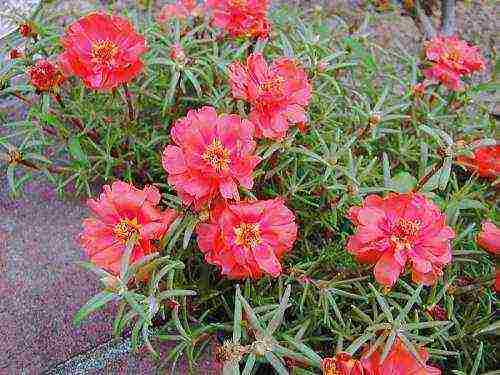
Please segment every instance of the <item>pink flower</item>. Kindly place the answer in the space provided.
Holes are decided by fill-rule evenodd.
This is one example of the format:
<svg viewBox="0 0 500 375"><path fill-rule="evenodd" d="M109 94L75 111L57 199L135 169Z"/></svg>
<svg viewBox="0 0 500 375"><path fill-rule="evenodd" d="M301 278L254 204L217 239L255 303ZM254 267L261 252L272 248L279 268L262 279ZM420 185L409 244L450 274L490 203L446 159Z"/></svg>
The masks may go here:
<svg viewBox="0 0 500 375"><path fill-rule="evenodd" d="M100 12L92 12L70 25L66 33L61 39L64 50L59 57L59 61L64 72L68 75L75 75L81 78L86 86L91 89L102 90L110 90L120 85L131 81L140 74L143 69L143 63L140 57L147 51L146 42L143 36L136 33L132 24L125 18Z"/></svg>
<svg viewBox="0 0 500 375"><path fill-rule="evenodd" d="M157 21L160 23L164 23L174 18L181 19L185 19L191 16L200 16L203 11L203 7L197 4L197 0L179 0L173 4L168 4L163 7L160 11L157 17Z"/></svg>
<svg viewBox="0 0 500 375"><path fill-rule="evenodd" d="M213 10L213 21L214 25L223 29L233 37L238 37L243 36L264 38L268 36L270 30L270 26L267 19L267 15L269 4L269 0L207 0L207 6Z"/></svg>
<svg viewBox="0 0 500 375"><path fill-rule="evenodd" d="M477 238L478 245L482 247L488 251L496 255L500 255L500 228L496 226L493 222L489 221L484 221L482 224L482 229Z"/></svg>
<svg viewBox="0 0 500 375"><path fill-rule="evenodd" d="M407 263L411 264L413 281L427 285L433 285L442 274L442 267L451 262L451 249L450 240L455 237L453 230L446 225L446 217L440 211L436 205L426 199L423 195L411 193L405 194L397 194L391 193L385 199L373 194L365 199L362 207L354 207L349 210L348 216L354 223L357 228L356 233L350 237L347 247L349 252L356 256L358 262L375 264L374 273L376 280L381 284L392 287L400 275L404 270Z"/></svg>
<svg viewBox="0 0 500 375"><path fill-rule="evenodd" d="M168 230L170 225L177 215L175 210L169 209L162 212L156 207L159 203L161 197L157 187L147 186L141 190L125 182L117 181L110 186L106 184L98 200L90 199L86 202L96 216L83 220L84 231L79 235L79 241L92 262L98 266L107 270L115 275L119 274L122 256L126 248L127 242L135 235L139 238L131 252L130 263L136 262L146 255L154 252L154 246L151 240L160 240Z"/></svg>
<svg viewBox="0 0 500 375"><path fill-rule="evenodd" d="M185 118L178 120L171 130L171 138L176 145L168 145L164 150L162 160L164 169L169 173L168 182L174 186L182 200L187 205L194 203L196 209L209 204L212 200L220 195L224 198L239 200L238 184L250 190L253 186L252 172L261 159L254 154L256 143L253 138L254 130L254 124L235 115L218 115L213 107L204 107L198 110L190 110Z"/></svg>
<svg viewBox="0 0 500 375"><path fill-rule="evenodd" d="M426 78L433 81L437 81L442 83L451 90L458 90L462 88L461 76L471 75L474 72L484 69L485 65L485 61L481 55L478 47L474 46L470 46L464 41L460 40L454 36L450 37L438 36L426 43L425 50L426 58L434 64L423 72Z"/></svg>
<svg viewBox="0 0 500 375"><path fill-rule="evenodd" d="M220 204L216 206L212 212L210 221L199 225L196 231L198 240L198 246L205 255L206 262L221 267L222 273L232 279L253 278L260 278L265 272L276 278L282 271L280 260L285 252L290 251L297 236L297 226L294 221L294 214L284 205L283 200L279 199L238 203L225 206Z"/></svg>
<svg viewBox="0 0 500 375"><path fill-rule="evenodd" d="M387 357L381 363L381 347L377 350L369 357L361 359L364 374L371 375L440 375L441 371L439 368L428 365L421 365L418 361L410 352L399 338L397 338L392 347ZM417 347L418 354L424 363L428 362L429 354L425 347Z"/></svg>
<svg viewBox="0 0 500 375"><path fill-rule="evenodd" d="M311 87L308 81L307 75L303 69L298 67L294 60L287 58L282 58L276 61L269 67L261 54L255 53L248 56L246 66L237 61L230 65L229 72L233 96L238 99L242 99L250 102L251 106L250 120L256 125L256 136L280 140L284 138L289 127L290 123L307 123L305 108L308 104L311 96Z"/></svg>

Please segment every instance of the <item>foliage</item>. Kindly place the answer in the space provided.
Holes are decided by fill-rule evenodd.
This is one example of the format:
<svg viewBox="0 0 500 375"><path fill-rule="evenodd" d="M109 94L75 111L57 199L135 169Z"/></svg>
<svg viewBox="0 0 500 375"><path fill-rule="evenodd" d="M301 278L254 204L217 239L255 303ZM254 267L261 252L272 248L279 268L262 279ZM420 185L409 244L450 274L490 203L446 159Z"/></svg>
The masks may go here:
<svg viewBox="0 0 500 375"><path fill-rule="evenodd" d="M144 344L157 356L156 341L172 341L174 346L162 363L173 370L184 354L192 372L202 354L222 335L227 347L242 349L223 364L227 374L251 374L270 363L277 373L319 373L321 359L342 350L359 355L367 342L387 353L397 336L415 353L414 343L426 344L433 359L447 372L475 374L495 368L495 336L499 326L494 316L497 300L490 287L494 265L490 256L476 246L475 237L484 218L498 221L497 191L490 181L467 175L454 158L495 139L496 124L479 95L495 88L491 83L471 84L465 92L451 92L434 85L419 97L412 89L422 78L418 57L376 45L367 36L342 23L333 30L322 13L283 8L272 11L272 34L269 40L230 39L201 18L157 24L150 9L129 9L127 15L148 42L144 73L129 85L136 117L129 118L126 92L121 88L108 92L90 91L72 77L59 90L63 105L49 92L39 94L21 77L39 56L53 57L61 51L56 15L46 7L36 16L38 39L25 41L24 57L6 61L1 68L1 98L16 97L27 104L25 118L13 122L5 115L0 143L7 180L14 195L33 175L44 174L61 193L73 186L78 194L91 195L95 185L121 178L139 185L154 184L163 191L162 205L184 212L159 245L159 253L130 266L125 256L121 276L112 276L90 264L84 265L101 276L106 288L86 304L74 319L78 323L93 311L114 300L119 306L114 326L116 336L129 329L135 346ZM299 236L292 252L285 258L283 275L276 279L246 280L240 287L223 277L203 259L192 233L201 216L183 206L168 183L161 162L161 151L169 142L169 127L189 109L209 105L224 113L249 114L246 104L231 97L227 68L234 60L242 61L251 50L263 53L269 61L285 55L299 60L314 87L306 132L293 127L284 142L260 141L258 151L263 160L255 174L255 190L242 192L243 197L284 198L297 217ZM390 291L373 284L372 268L359 265L345 250L346 239L354 230L344 213L369 193L403 192L418 187L440 206L457 235L453 242L453 264L447 267L441 281L429 288L413 285L407 273ZM186 58L174 60L169 54L175 44L182 46ZM432 311L437 306L446 309L446 320L434 319ZM133 282L146 266L150 279Z"/></svg>

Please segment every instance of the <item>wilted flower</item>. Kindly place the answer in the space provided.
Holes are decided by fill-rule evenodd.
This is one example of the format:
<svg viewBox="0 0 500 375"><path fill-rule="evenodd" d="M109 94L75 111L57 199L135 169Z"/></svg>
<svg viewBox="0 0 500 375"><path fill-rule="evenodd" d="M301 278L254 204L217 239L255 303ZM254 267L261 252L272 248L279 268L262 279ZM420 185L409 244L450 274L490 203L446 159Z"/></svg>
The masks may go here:
<svg viewBox="0 0 500 375"><path fill-rule="evenodd" d="M411 263L412 273L412 279L416 282L431 286L442 274L442 267L451 262L451 248L450 241L454 236L453 230L446 225L446 218L436 205L426 199L423 195L414 193L402 194L391 193L385 199L375 195L371 195L366 198L362 207L354 207L349 210L348 217L353 221L357 228L357 232L349 238L347 247L349 252L356 256L358 261L364 263L375 263L374 274L377 281L381 284L392 287L404 270L407 263Z"/></svg>
<svg viewBox="0 0 500 375"><path fill-rule="evenodd" d="M480 176L486 178L494 178L500 176L500 145L496 145L494 146L489 146L479 147L475 149L471 157L461 156L457 157L457 163L458 163L476 172Z"/></svg>
<svg viewBox="0 0 500 375"><path fill-rule="evenodd" d="M65 50L59 57L63 69L68 75L73 74L81 78L88 88L100 90L108 90L130 81L138 75L143 69L143 64L139 57L147 50L145 39L140 35L136 33L131 23L123 18L99 12L93 12L70 25L65 36L60 40Z"/></svg>
<svg viewBox="0 0 500 375"><path fill-rule="evenodd" d="M477 243L482 247L488 251L496 255L500 255L500 228L490 221L484 221L482 224L482 229L477 238Z"/></svg>
<svg viewBox="0 0 500 375"><path fill-rule="evenodd" d="M280 261L284 253L290 251L296 238L297 230L294 214L284 204L281 198L269 200L237 203L225 206L220 204L215 207L212 213L210 222L199 225L196 231L199 249L205 254L205 260L209 263L221 267L222 273L232 279L253 278L259 278L265 273L275 277L281 273L282 269Z"/></svg>
<svg viewBox="0 0 500 375"><path fill-rule="evenodd" d="M19 25L19 31L22 36L26 38L33 37L33 38L37 37L38 34L37 34L35 26L31 23L29 22L25 22Z"/></svg>
<svg viewBox="0 0 500 375"><path fill-rule="evenodd" d="M9 53L9 58L13 60L13 59L17 59L23 57L23 53L16 48L13 48Z"/></svg>
<svg viewBox="0 0 500 375"><path fill-rule="evenodd" d="M267 16L269 5L269 0L207 0L207 5L213 12L213 21L214 25L223 29L230 35L234 37L238 37L243 36L264 38L268 36L270 29L270 25Z"/></svg>
<svg viewBox="0 0 500 375"><path fill-rule="evenodd" d="M164 23L174 18L181 19L185 19L191 16L200 16L203 12L203 7L200 5L198 5L196 0L179 0L174 3L165 5L160 11L157 17L157 21L160 23Z"/></svg>
<svg viewBox="0 0 500 375"><path fill-rule="evenodd" d="M163 167L169 173L168 182L174 186L182 200L187 205L193 203L198 210L209 203L220 194L223 198L239 200L238 184L250 190L253 186L252 172L261 159L254 154L256 143L253 138L254 130L254 124L235 115L218 115L213 107L204 107L197 110L190 110L185 118L179 119L171 129L171 138L176 145L168 145L164 150L162 159Z"/></svg>
<svg viewBox="0 0 500 375"><path fill-rule="evenodd" d="M287 58L279 59L269 66L260 53L253 53L247 59L245 66L236 61L229 66L229 72L233 96L238 99L243 99L251 103L250 119L256 126L256 136L280 140L284 138L289 127L290 123L307 123L307 118L304 107L308 105L311 95L311 88L305 71L297 65L294 60Z"/></svg>
<svg viewBox="0 0 500 375"><path fill-rule="evenodd" d="M485 66L485 62L479 51L479 48L475 46L470 46L464 41L460 40L456 37L437 36L428 42L425 47L426 58L434 64L423 72L427 79L440 82L450 89L455 90L461 89L462 85L461 77L469 75L476 71L482 70Z"/></svg>
<svg viewBox="0 0 500 375"><path fill-rule="evenodd" d="M156 207L160 201L161 195L156 187L148 186L141 190L125 182L117 181L110 186L106 184L98 200L90 199L86 202L96 217L86 218L83 223L84 229L79 237L79 241L92 262L116 275L119 273L122 258L128 241L137 235L137 240L130 256L130 263L136 262L146 255L152 253L155 249L152 240L160 240L168 230L170 225L177 215L175 210L169 209L162 212Z"/></svg>
<svg viewBox="0 0 500 375"><path fill-rule="evenodd" d="M427 309L427 312L431 315L433 319L442 321L447 320L447 314L446 309L439 305L435 305Z"/></svg>
<svg viewBox="0 0 500 375"><path fill-rule="evenodd" d="M408 375L412 374L417 375L441 375L441 369L432 366L420 364L418 360L410 352L399 338L397 338L394 343L388 355L383 362L380 361L382 348L380 348L367 358L362 358L361 362L364 370L364 374L373 375ZM425 364L429 357L428 351L423 347L418 347L417 350L420 357Z"/></svg>
<svg viewBox="0 0 500 375"><path fill-rule="evenodd" d="M321 364L323 373L323 375L364 375L363 369L359 360L355 360L349 354L345 353L338 353L332 358L327 358L323 359Z"/></svg>
<svg viewBox="0 0 500 375"><path fill-rule="evenodd" d="M186 58L186 55L184 50L180 44L179 43L175 43L171 48L169 55L171 59L177 62L181 63L185 62Z"/></svg>
<svg viewBox="0 0 500 375"><path fill-rule="evenodd" d="M53 63L45 59L41 59L36 61L35 65L28 68L27 73L33 86L40 92L49 91L56 91L60 85L64 82L65 78L57 64Z"/></svg>

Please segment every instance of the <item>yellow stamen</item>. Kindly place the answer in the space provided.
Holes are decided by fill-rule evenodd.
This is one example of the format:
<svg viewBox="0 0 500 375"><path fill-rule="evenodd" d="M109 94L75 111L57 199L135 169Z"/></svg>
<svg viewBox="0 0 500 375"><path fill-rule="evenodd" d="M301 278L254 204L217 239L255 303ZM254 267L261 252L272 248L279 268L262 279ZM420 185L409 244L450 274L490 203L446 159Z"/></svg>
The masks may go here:
<svg viewBox="0 0 500 375"><path fill-rule="evenodd" d="M117 44L108 40L99 41L94 43L91 50L92 60L95 62L110 62L117 55L119 48Z"/></svg>
<svg viewBox="0 0 500 375"><path fill-rule="evenodd" d="M242 246L248 249L253 249L261 243L260 228L258 223L253 224L243 223L234 229L236 236L235 244Z"/></svg>
<svg viewBox="0 0 500 375"><path fill-rule="evenodd" d="M215 138L212 143L207 147L202 157L206 161L218 172L225 171L229 168L229 165L231 161L230 156L230 151L222 145L221 141Z"/></svg>
<svg viewBox="0 0 500 375"><path fill-rule="evenodd" d="M113 231L118 240L125 244L129 241L129 240L134 234L138 233L141 227L138 222L137 218L131 219L133 220L127 219L122 219L119 223L115 225Z"/></svg>

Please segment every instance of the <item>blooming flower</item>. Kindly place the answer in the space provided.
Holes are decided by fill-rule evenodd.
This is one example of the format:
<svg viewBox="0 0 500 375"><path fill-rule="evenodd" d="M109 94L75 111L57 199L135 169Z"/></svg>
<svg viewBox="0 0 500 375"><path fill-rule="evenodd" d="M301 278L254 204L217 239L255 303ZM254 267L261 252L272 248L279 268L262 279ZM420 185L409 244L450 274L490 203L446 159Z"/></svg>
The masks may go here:
<svg viewBox="0 0 500 375"><path fill-rule="evenodd" d="M108 90L130 81L142 71L143 64L139 57L147 50L145 39L140 35L136 33L131 23L123 18L99 12L89 14L70 25L65 36L60 40L65 50L59 57L62 68L68 75L73 74L81 78L88 88L100 90Z"/></svg>
<svg viewBox="0 0 500 375"><path fill-rule="evenodd" d="M164 23L174 18L181 19L185 19L191 16L197 16L202 15L203 7L197 4L196 0L179 0L173 4L168 4L163 7L160 11L157 17L157 21L160 23Z"/></svg>
<svg viewBox="0 0 500 375"><path fill-rule="evenodd" d="M338 353L332 358L327 358L323 359L321 364L323 373L323 375L362 375L364 374L362 366L360 361L352 358L349 354L345 353Z"/></svg>
<svg viewBox="0 0 500 375"><path fill-rule="evenodd" d="M442 267L451 262L451 250L450 241L454 236L453 230L446 225L446 218L435 205L419 193L397 194L393 193L384 198L372 194L366 198L362 207L354 207L349 210L348 217L353 221L357 228L357 232L349 238L347 247L349 252L356 256L358 261L364 263L375 263L374 274L377 281L385 286L392 286L404 270L406 263L411 263L413 281L432 286L442 274Z"/></svg>
<svg viewBox="0 0 500 375"><path fill-rule="evenodd" d="M370 357L361 359L361 361L365 375L441 375L441 369L432 366L420 364L418 360L413 356L399 338L395 340L395 341L388 355L383 362L380 361L381 357L381 351L383 347L374 352ZM429 357L428 351L423 347L419 347L417 349L420 357L425 364Z"/></svg>
<svg viewBox="0 0 500 375"><path fill-rule="evenodd" d="M500 228L490 221L484 221L482 224L482 229L477 238L477 243L482 247L492 253L496 255L500 255Z"/></svg>
<svg viewBox="0 0 500 375"><path fill-rule="evenodd" d="M485 61L481 55L478 47L474 46L469 46L466 42L461 40L454 36L451 37L437 36L427 43L425 47L426 58L434 64L423 72L426 78L432 81L438 81L442 83L451 90L459 90L462 86L461 77L472 74L474 72L484 69L485 65Z"/></svg>
<svg viewBox="0 0 500 375"><path fill-rule="evenodd" d="M298 66L294 60L287 58L282 58L276 61L269 67L261 54L255 53L247 57L246 66L236 61L229 66L229 72L233 96L238 99L243 99L251 103L250 119L256 126L256 136L279 140L284 138L290 123L307 123L307 118L304 107L308 105L311 95L311 88L304 70Z"/></svg>
<svg viewBox="0 0 500 375"><path fill-rule="evenodd" d="M253 278L259 278L265 273L275 277L281 273L282 269L280 261L283 255L291 249L296 238L297 232L297 226L294 221L294 214L284 204L282 199L278 199L248 202L242 202L225 206L221 204L217 205L212 212L210 221L199 225L196 230L198 245L208 263L221 267L222 273L232 279Z"/></svg>
<svg viewBox="0 0 500 375"><path fill-rule="evenodd" d="M60 85L64 82L65 78L57 64L53 63L48 60L44 59L40 59L36 61L35 65L28 68L27 73L33 86L40 92L49 91L53 91L57 90Z"/></svg>
<svg viewBox="0 0 500 375"><path fill-rule="evenodd" d="M268 36L270 29L270 25L267 19L267 15L269 4L269 0L207 0L207 6L213 10L213 21L214 25L223 29L233 37L238 37L243 36L264 38Z"/></svg>
<svg viewBox="0 0 500 375"><path fill-rule="evenodd" d="M500 176L500 145L493 146L488 146L480 147L475 149L472 157L460 156L457 159L457 163L473 170L480 176L486 178L494 178Z"/></svg>
<svg viewBox="0 0 500 375"><path fill-rule="evenodd" d="M154 245L151 240L160 240L168 230L170 225L177 215L175 210L169 209L162 212L157 207L161 197L157 187L147 186L141 190L125 182L117 181L110 186L106 185L98 200L90 199L86 202L95 216L84 220L83 224L84 229L79 237L79 241L92 262L116 275L120 272L121 258L124 253L128 241L135 235L138 239L132 251L130 259L131 264L154 251Z"/></svg>
<svg viewBox="0 0 500 375"><path fill-rule="evenodd" d="M257 143L253 140L254 124L235 115L218 115L213 107L204 107L198 110L190 110L185 118L179 119L171 129L171 137L175 145L168 145L164 150L162 159L163 167L169 173L168 182L174 186L186 206L192 203L198 209L209 203L220 194L223 198L239 200L238 184L248 189L252 189L253 183L252 171L261 159L253 154Z"/></svg>

